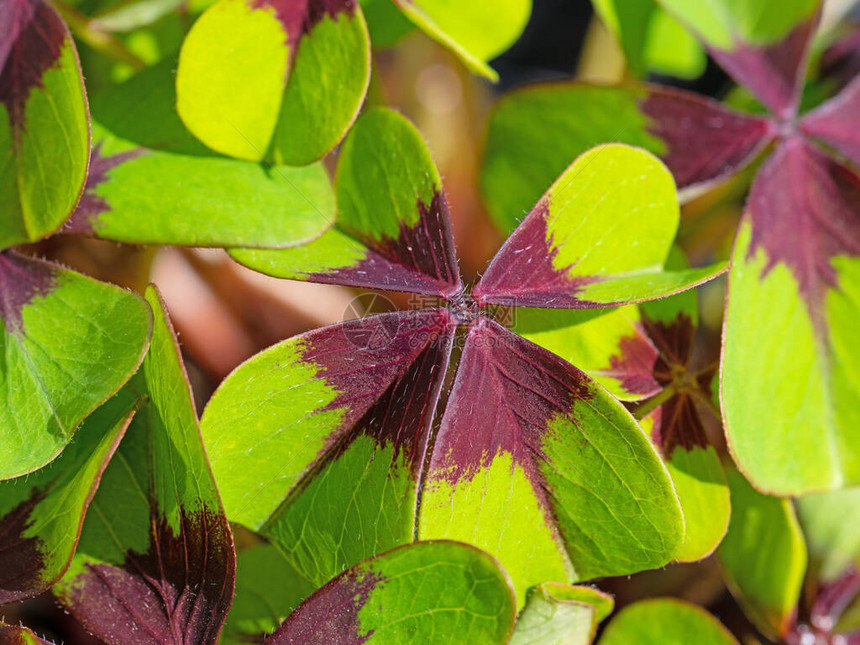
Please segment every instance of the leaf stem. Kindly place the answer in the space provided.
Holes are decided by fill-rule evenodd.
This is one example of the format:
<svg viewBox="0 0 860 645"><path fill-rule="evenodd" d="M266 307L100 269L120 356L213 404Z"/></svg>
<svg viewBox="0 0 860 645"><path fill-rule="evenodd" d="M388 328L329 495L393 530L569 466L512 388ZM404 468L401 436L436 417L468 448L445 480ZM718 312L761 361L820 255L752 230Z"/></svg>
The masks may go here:
<svg viewBox="0 0 860 645"><path fill-rule="evenodd" d="M98 27L97 22L75 9L69 6L61 0L48 0L66 22L75 36L97 51L107 56L115 61L127 64L138 71L146 67L146 63L129 49L124 42L113 34Z"/></svg>
<svg viewBox="0 0 860 645"><path fill-rule="evenodd" d="M676 389L675 384L671 383L655 395L641 403L633 412L633 417L640 421L658 407L670 399L676 394Z"/></svg>

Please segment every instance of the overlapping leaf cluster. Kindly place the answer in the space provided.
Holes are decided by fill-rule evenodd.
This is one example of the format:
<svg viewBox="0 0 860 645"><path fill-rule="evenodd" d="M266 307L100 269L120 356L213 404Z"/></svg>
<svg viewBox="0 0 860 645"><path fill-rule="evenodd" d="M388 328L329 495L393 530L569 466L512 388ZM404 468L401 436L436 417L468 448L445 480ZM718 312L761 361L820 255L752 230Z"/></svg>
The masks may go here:
<svg viewBox="0 0 860 645"><path fill-rule="evenodd" d="M470 291L461 282L442 181L420 134L407 120L386 108L362 109L370 78L371 47L394 43L415 25L448 48L473 72L496 78L488 62L516 39L529 15L529 0L451 3L434 0L229 0L187 7L197 20L143 70L87 99L77 54L65 22L44 0L0 0L0 316L3 326L0 372L0 605L50 589L87 629L108 643L312 643L359 642L592 643L613 598L576 582L701 559L717 548L729 585L762 633L791 641L857 637L858 538L831 518L858 505L854 489L804 497L798 505L759 493L711 446L701 414L720 413L711 391L714 365L695 363L696 286L724 272L726 263L691 270L673 243L680 220L675 184L686 194L728 177L775 141L773 156L759 170L735 244L722 364L721 404L733 457L758 488L785 494L858 483L856 342L858 225L857 81L809 114L798 117L799 88L820 3L802 0L752 13L744 3L671 0L621 10L610 0L597 3L638 72L667 64L656 37L644 38L635 21L680 33L685 23L718 62L773 112L772 118L742 114L691 94L650 86L617 88L575 85L523 91L503 101L492 117L485 172L488 206L505 228L515 228L511 215L535 204ZM155 287L141 297L11 249L58 233L135 243L222 247L242 264L278 277L418 294L428 306L362 318L295 336L248 360L223 382L199 422L174 331ZM737 643L712 616L676 599L636 602L613 618L600 643ZM179 6L131 2L106 6L95 15L100 36L70 6L58 5L84 41L137 66L140 62L114 33L149 29ZM0 642L45 642L27 628L0 624ZM264 539L236 555L229 521ZM321 159L339 145L334 189ZM492 317L501 309L517 310L508 329ZM682 72L702 58L687 33L690 56ZM805 574L812 594L799 601Z"/></svg>

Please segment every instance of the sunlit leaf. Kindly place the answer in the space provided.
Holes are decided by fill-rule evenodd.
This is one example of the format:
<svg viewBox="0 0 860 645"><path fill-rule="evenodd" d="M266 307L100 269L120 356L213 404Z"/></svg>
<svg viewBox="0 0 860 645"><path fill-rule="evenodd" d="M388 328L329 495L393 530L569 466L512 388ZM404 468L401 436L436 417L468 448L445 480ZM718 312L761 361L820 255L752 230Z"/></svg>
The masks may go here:
<svg viewBox="0 0 860 645"><path fill-rule="evenodd" d="M493 2L452 2L448 0L393 0L412 21L427 34L455 53L471 71L494 80L498 78L496 72L488 65L488 61L502 53L512 45L524 29L532 10L532 0L497 0Z"/></svg>
<svg viewBox="0 0 860 645"><path fill-rule="evenodd" d="M663 269L678 227L679 211L672 175L659 160L643 150L620 144L608 144L594 148L578 157L553 184L492 260L472 293L479 305L491 303L554 308L593 308L653 299L679 292L706 281L725 270L725 263L699 269L668 271Z"/></svg>
<svg viewBox="0 0 860 645"><path fill-rule="evenodd" d="M177 75L177 110L189 130L210 148L237 158L253 160L265 159L291 165L303 165L319 159L342 139L360 108L370 77L370 44L365 22L356 0L219 0L200 17L189 33L181 50Z"/></svg>
<svg viewBox="0 0 860 645"><path fill-rule="evenodd" d="M70 562L78 539L84 514L95 491L102 473L131 419L136 400L123 391L100 408L84 422L75 439L54 462L30 475L0 482L0 605L36 595L46 590L63 575Z"/></svg>
<svg viewBox="0 0 860 645"><path fill-rule="evenodd" d="M803 537L790 500L766 496L757 492L737 470L729 468L726 473L731 492L732 509L729 530L717 551L728 585L752 621L767 634L785 638L793 620L807 562L807 555Z"/></svg>
<svg viewBox="0 0 860 645"><path fill-rule="evenodd" d="M143 359L149 338L151 319L146 303L134 294L42 261L7 252L0 253L0 346L3 359L0 363L0 390L4 403L0 408L0 479L14 477L37 469L56 457L71 439L83 419L118 390L135 371Z"/></svg>
<svg viewBox="0 0 860 645"><path fill-rule="evenodd" d="M773 136L773 126L764 119L732 111L711 100L692 93L650 85L609 87L577 83L555 83L535 86L510 93L498 103L490 117L481 178L482 193L495 223L504 231L512 231L549 186L568 166L572 160L593 146L615 141L641 147L660 157L671 171L682 197L694 194L706 187L729 177L755 157Z"/></svg>
<svg viewBox="0 0 860 645"><path fill-rule="evenodd" d="M169 58L120 85L109 89L94 101L93 150L85 192L65 231L125 242L209 246L287 247L311 240L330 227L334 219L334 195L327 172L321 163L303 167L271 166L223 157L208 150L188 133L175 111L174 75L175 59Z"/></svg>
<svg viewBox="0 0 860 645"><path fill-rule="evenodd" d="M584 373L550 353L482 317L469 328L466 345L433 448L419 512L419 538L466 540L496 556L512 577L521 603L529 586L548 580L575 581L660 567L672 557L683 539L683 519L671 482L650 441L626 410Z"/></svg>
<svg viewBox="0 0 860 645"><path fill-rule="evenodd" d="M855 333L860 307L860 177L802 140L794 138L782 143L760 171L751 190L733 252L733 267L730 273L721 383L727 436L736 461L758 489L778 494L794 494L860 483L860 444L855 440L860 423L860 365L855 358L860 352L860 335Z"/></svg>
<svg viewBox="0 0 860 645"><path fill-rule="evenodd" d="M369 645L410 645L414 643L464 642L476 645L496 645L507 641L513 627L515 615L515 602L509 580L494 560L478 550L463 544L441 541L419 543L398 548L356 565L330 582L303 603L264 644L269 645L328 645L332 643L365 643Z"/></svg>
<svg viewBox="0 0 860 645"><path fill-rule="evenodd" d="M338 215L336 226L308 245L288 250L235 250L231 252L235 259L259 271L279 277L354 286L361 286L446 296L458 291L461 285L454 249L447 204L438 172L420 133L403 117L388 109L372 109L362 115L343 144L338 162L336 187Z"/></svg>
<svg viewBox="0 0 860 645"><path fill-rule="evenodd" d="M189 387L173 330L154 287L147 289L147 299L156 314L151 348L137 377L129 387L145 399L104 475L85 522L77 552L65 577L54 588L54 593L89 630L110 645L124 645L140 641L147 633L153 642L215 643L232 597L235 569L232 538L204 452Z"/></svg>
<svg viewBox="0 0 860 645"><path fill-rule="evenodd" d="M697 606L679 600L666 598L641 601L633 604L621 611L610 623L599 642L599 645L672 645L738 645L738 642L724 626L712 616Z"/></svg>
<svg viewBox="0 0 860 645"><path fill-rule="evenodd" d="M0 5L0 26L3 32L0 41L0 249L46 236L56 230L68 218L80 195L86 174L89 149L89 128L85 92L75 48L67 28L53 8L42 0L4 0Z"/></svg>

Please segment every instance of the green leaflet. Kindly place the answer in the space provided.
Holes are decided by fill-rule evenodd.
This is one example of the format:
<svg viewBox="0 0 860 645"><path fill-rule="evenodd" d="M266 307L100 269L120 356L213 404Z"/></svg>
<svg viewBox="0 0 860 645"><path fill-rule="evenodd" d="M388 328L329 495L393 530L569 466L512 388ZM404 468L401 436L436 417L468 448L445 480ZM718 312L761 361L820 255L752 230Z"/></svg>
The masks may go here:
<svg viewBox="0 0 860 645"><path fill-rule="evenodd" d="M525 607L518 617L514 633L508 644L513 645L589 645L593 640L598 622L602 620L612 612L614 602L611 596L589 587L580 587L551 583L545 583L538 586L530 593Z"/></svg>
<svg viewBox="0 0 860 645"><path fill-rule="evenodd" d="M633 604L621 611L610 623L600 641L599 645L677 645L738 645L737 640L712 616L697 606L674 599L665 598L641 601Z"/></svg>
<svg viewBox="0 0 860 645"><path fill-rule="evenodd" d="M173 332L154 287L148 287L146 297L156 314L151 347L141 369L129 388L144 401L108 469L86 519L78 548L68 573L54 588L55 593L89 630L108 642L133 642L137 631L146 631L163 641L176 632L184 633L191 642L213 643L232 597L235 563L230 531L205 456L190 391ZM151 607L150 611L129 611L129 607ZM99 603L90 601L94 594Z"/></svg>
<svg viewBox="0 0 860 645"><path fill-rule="evenodd" d="M0 640L11 645L53 645L49 642L36 636L30 629L25 627L8 625L0 623Z"/></svg>
<svg viewBox="0 0 860 645"><path fill-rule="evenodd" d="M0 391L5 403L0 409L0 443L4 457L0 466L0 479L14 477L37 469L56 457L71 439L77 427L86 416L118 390L139 366L148 345L151 317L147 305L134 294L44 262L4 252L0 257L0 316L4 320L0 335Z"/></svg>
<svg viewBox="0 0 860 645"><path fill-rule="evenodd" d="M483 552L463 544L441 541L418 543L398 548L361 563L343 573L306 600L265 643L269 645L298 642L308 645L326 645L333 642L362 642L371 645L408 645L426 642L461 642L490 645L507 642L515 620L515 602L509 579L493 559Z"/></svg>
<svg viewBox="0 0 860 645"><path fill-rule="evenodd" d="M47 589L62 576L70 562L79 536L84 514L97 487L102 473L131 420L136 401L123 390L88 417L78 432L76 438L53 463L28 475L0 482L0 605L36 595Z"/></svg>
<svg viewBox="0 0 860 645"><path fill-rule="evenodd" d="M498 75L487 63L514 43L524 28L531 12L532 0L498 0L492 3L476 2L458 2L451 0L393 0L411 20L431 37L453 51L472 72L497 81Z"/></svg>
<svg viewBox="0 0 860 645"><path fill-rule="evenodd" d="M766 272L767 253L763 248L750 255L751 228L748 221L742 223L736 240L726 316L722 374L722 399L729 444L736 459L760 489L781 494L794 494L860 483L860 451L855 433L860 424L860 409L856 404L860 372L855 358L860 350L860 337L854 333L857 312L860 307L860 259L836 256L832 261L840 288L826 288L826 295L812 306L820 310L825 334L818 333L791 269L781 263Z"/></svg>
<svg viewBox="0 0 860 645"><path fill-rule="evenodd" d="M110 88L94 101L94 147L86 189L77 210L66 228L71 231L131 243L154 243L199 246L240 246L278 248L308 242L330 227L334 219L334 196L328 175L321 163L305 167L269 166L215 155L189 135L176 113L173 74L175 59L168 58L120 85Z"/></svg>
<svg viewBox="0 0 860 645"><path fill-rule="evenodd" d="M245 0L221 0L209 8L193 26L181 50L177 75L177 110L189 130L210 148L231 156L254 161L264 159L291 165L303 165L321 158L342 139L359 110L369 82L369 40L364 19L358 5L342 0L313 0L302 5L275 0L256 3Z"/></svg>
<svg viewBox="0 0 860 645"><path fill-rule="evenodd" d="M684 78L696 78L704 72L706 61L705 52L692 35L668 14L656 5L654 0L593 0L593 6L606 26L613 32L618 39L629 65L636 77L644 78L649 70Z"/></svg>
<svg viewBox="0 0 860 645"><path fill-rule="evenodd" d="M737 470L729 468L726 473L731 492L732 510L729 529L717 552L730 588L752 621L765 633L784 638L791 625L802 584L807 562L806 546L790 500L766 496L757 492Z"/></svg>
<svg viewBox="0 0 860 645"><path fill-rule="evenodd" d="M0 21L9 32L2 35L5 40L0 61L0 72L7 80L0 101L0 249L45 237L58 229L69 216L79 197L86 175L89 150L89 122L84 88L76 51L68 29L54 9L41 0L7 0L0 9Z"/></svg>
<svg viewBox="0 0 860 645"><path fill-rule="evenodd" d="M771 45L781 40L796 26L811 16L820 4L822 0L760 0L754 3L743 0L719 0L707 2L696 0L658 0L660 4L692 27L708 45L724 50L734 49L738 40L751 45Z"/></svg>
<svg viewBox="0 0 860 645"><path fill-rule="evenodd" d="M350 285L445 294L460 285L448 220L447 208L438 171L420 132L404 117L390 109L376 108L363 113L345 141L340 152L336 174L337 218L335 226L310 244L287 250L231 249L231 255L240 262L252 268L277 277ZM425 244L428 240L440 258L427 257L425 253L412 253L411 246ZM428 237L428 231L439 231Z"/></svg>
<svg viewBox="0 0 860 645"><path fill-rule="evenodd" d="M797 508L810 556L810 567L814 572L815 577L826 583L834 581L860 556L860 487L822 493L805 495L797 499Z"/></svg>

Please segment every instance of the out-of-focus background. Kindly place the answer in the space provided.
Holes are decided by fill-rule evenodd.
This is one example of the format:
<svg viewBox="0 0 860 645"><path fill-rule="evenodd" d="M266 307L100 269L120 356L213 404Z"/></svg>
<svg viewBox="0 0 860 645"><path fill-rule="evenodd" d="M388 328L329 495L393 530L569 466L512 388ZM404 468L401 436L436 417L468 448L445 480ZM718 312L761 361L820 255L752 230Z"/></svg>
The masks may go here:
<svg viewBox="0 0 860 645"><path fill-rule="evenodd" d="M416 29L408 30L393 46L375 52L368 104L386 104L399 110L415 122L425 136L442 175L453 219L455 239L465 282L473 282L504 239L489 218L479 190L479 176L488 116L495 102L509 90L530 83L574 78L597 82L620 82L634 80L614 35L596 15L589 0L534 0L533 16L515 46L491 63L501 77L497 85L470 74L454 55ZM95 277L140 291L151 280L160 287L178 333L198 405L201 409L216 386L234 367L261 349L295 334L362 314L364 310L406 305L406 296L392 293L377 299L365 291L269 278L233 263L223 251L129 246L74 237L55 237L35 245L32 250ZM81 0L60 9L76 34L89 94L176 50L199 8L191 4L159 20L151 28L128 34L104 30L88 19L109 4L101 0ZM753 633L725 587L714 558L699 563L673 566L621 580L601 580L599 587L616 595L617 606L649 596L676 595L708 608L741 637ZM752 170L748 171L685 205L679 241L695 266L727 257ZM673 85L743 104L726 75L709 61L686 34L666 32L660 50L652 53L647 79ZM22 621L40 632L66 643L95 643L47 596L5 608L7 623ZM697 344L698 361L704 365L717 359L725 284L719 279L700 291L702 329ZM842 13L852 2L829 0L828 8L847 31L850 21ZM716 442L721 441L717 421L711 418L709 427ZM336 150L327 161L332 168Z"/></svg>

